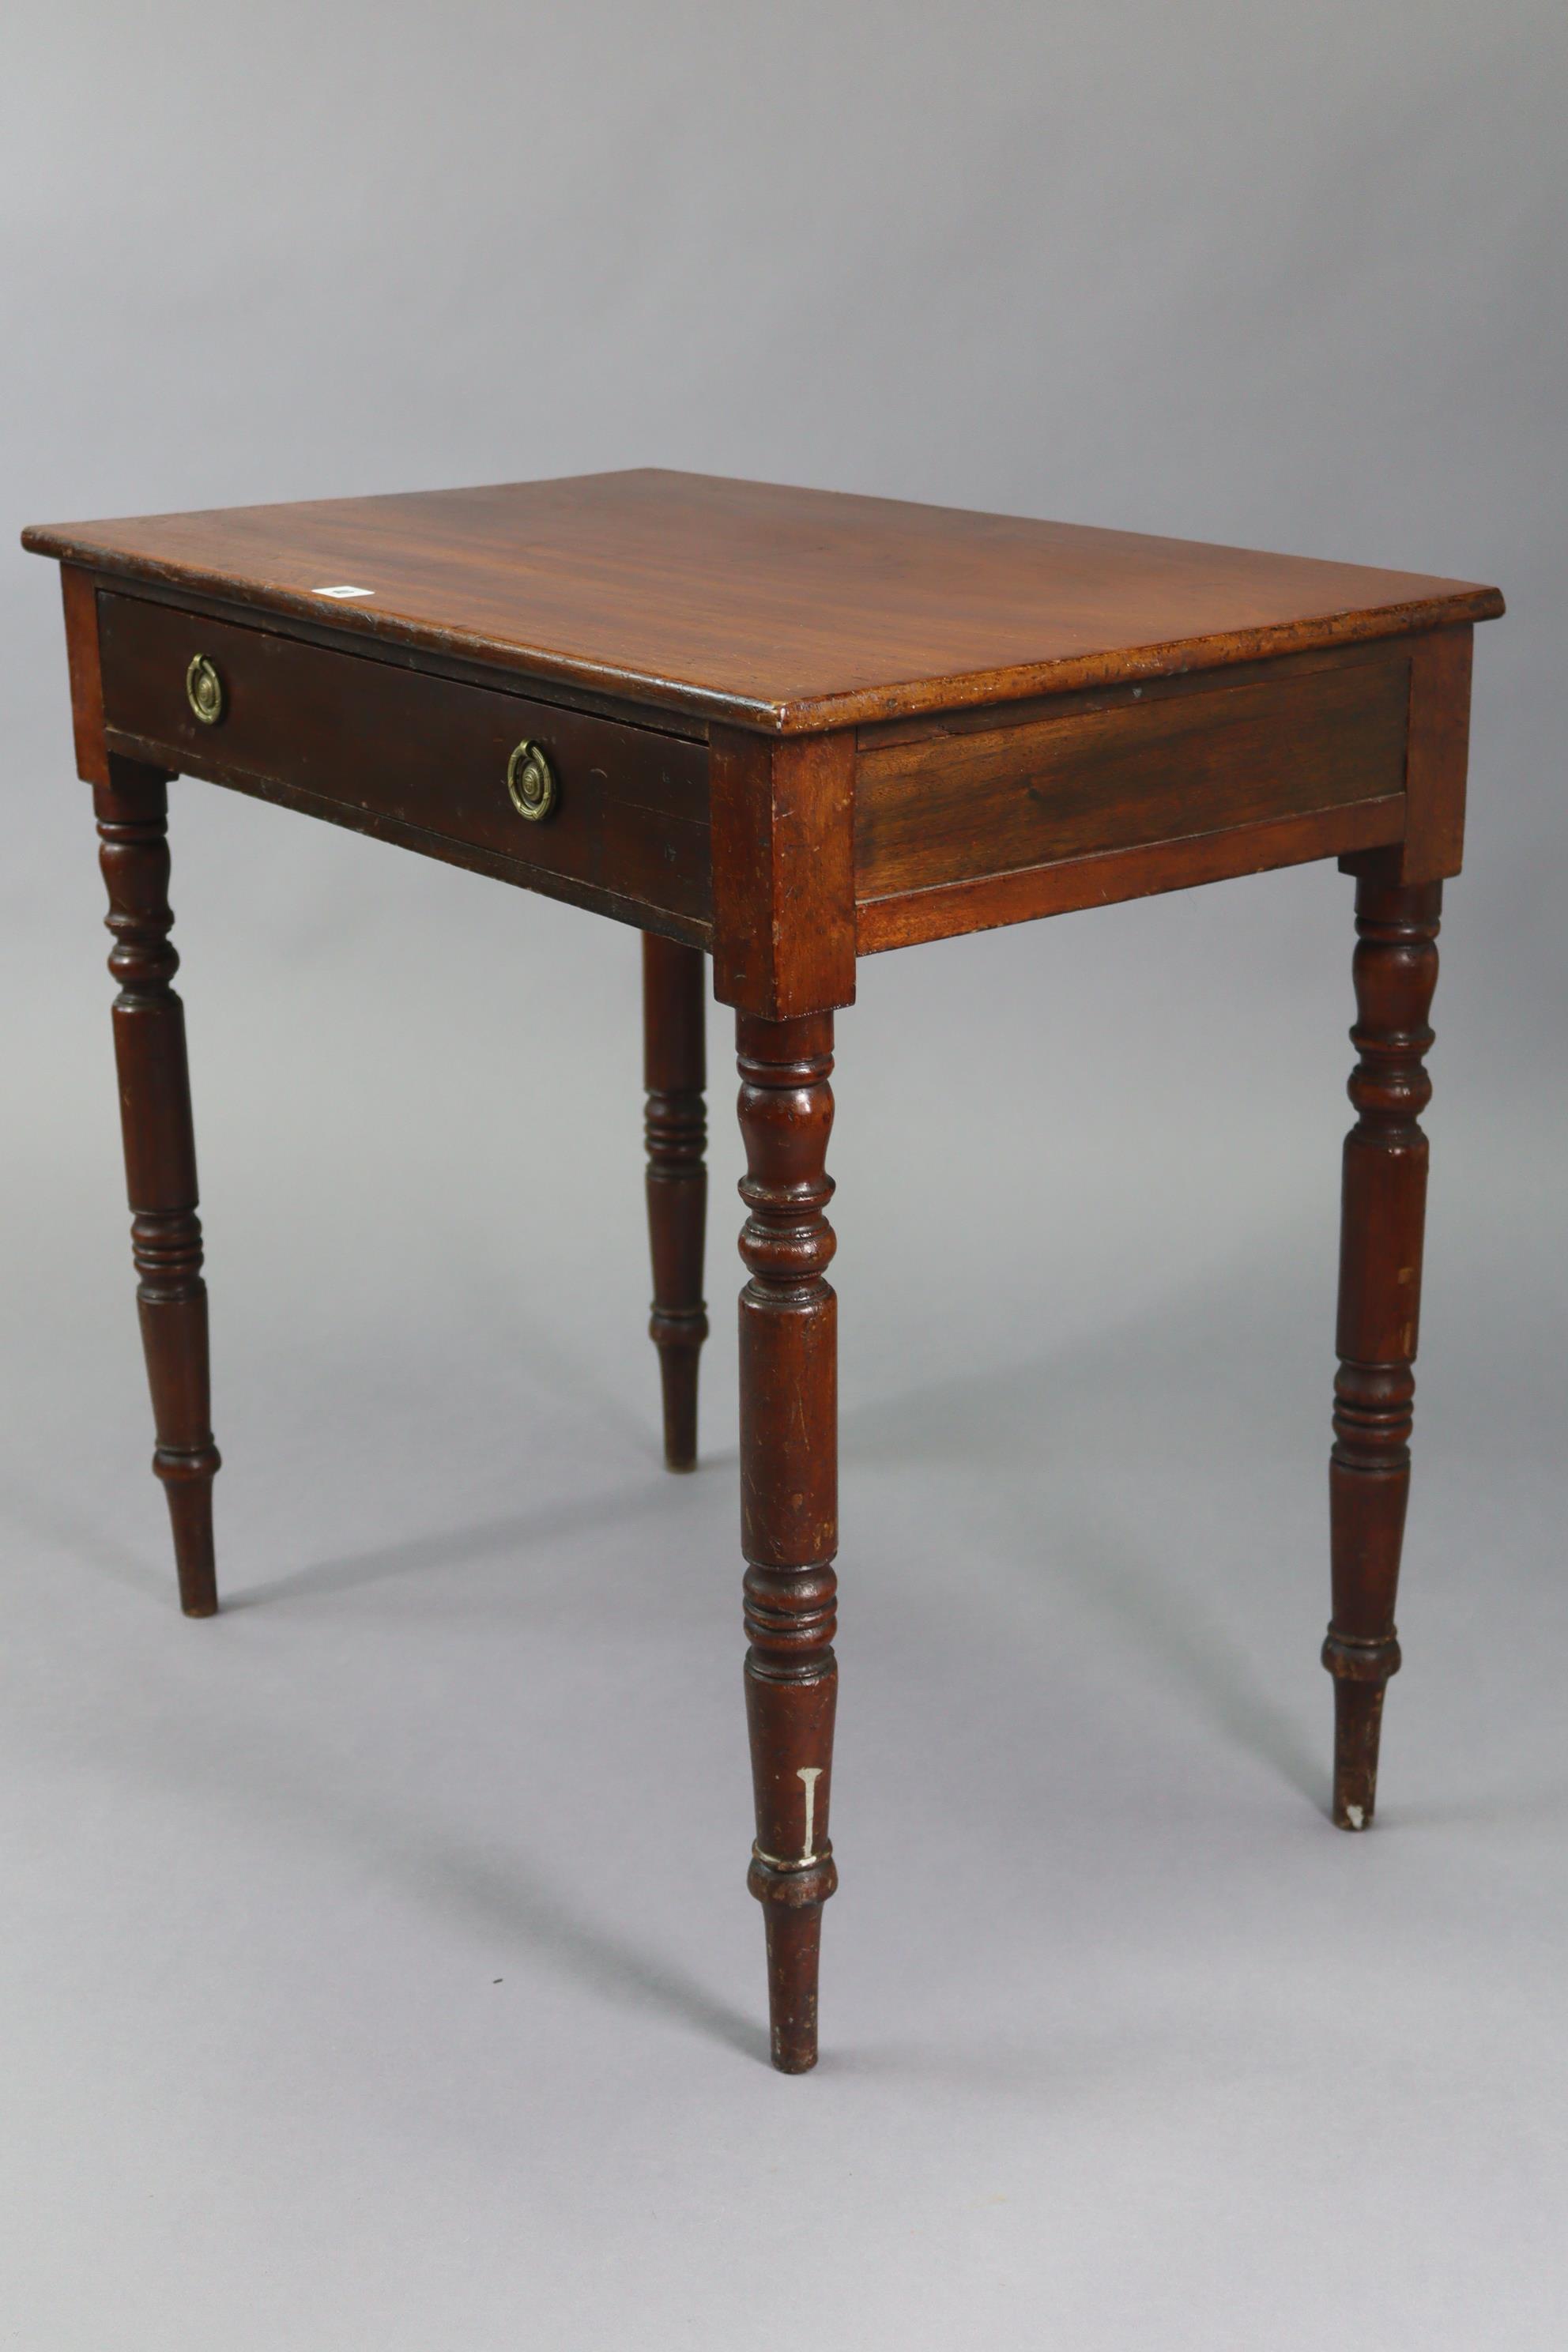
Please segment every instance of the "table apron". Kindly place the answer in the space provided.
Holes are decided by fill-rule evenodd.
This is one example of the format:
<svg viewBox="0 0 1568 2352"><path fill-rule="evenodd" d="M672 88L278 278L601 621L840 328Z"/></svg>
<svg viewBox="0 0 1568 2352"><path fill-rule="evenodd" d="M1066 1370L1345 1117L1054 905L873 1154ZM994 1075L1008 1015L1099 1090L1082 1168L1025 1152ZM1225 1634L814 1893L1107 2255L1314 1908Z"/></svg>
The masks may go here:
<svg viewBox="0 0 1568 2352"><path fill-rule="evenodd" d="M861 952L1396 841L1402 838L1411 691L1411 648L1397 642L1074 698L954 724L862 730L856 780L855 863L858 942Z"/></svg>
<svg viewBox="0 0 1568 2352"><path fill-rule="evenodd" d="M106 590L97 599L106 743L110 751L228 786L703 946L711 937L711 899L707 745L508 690L432 675L352 649L322 646ZM558 781L559 804L543 822L529 823L513 804L506 782L510 754L523 740L542 744ZM221 680L224 709L216 724L203 723L186 698L187 667L204 655Z"/></svg>

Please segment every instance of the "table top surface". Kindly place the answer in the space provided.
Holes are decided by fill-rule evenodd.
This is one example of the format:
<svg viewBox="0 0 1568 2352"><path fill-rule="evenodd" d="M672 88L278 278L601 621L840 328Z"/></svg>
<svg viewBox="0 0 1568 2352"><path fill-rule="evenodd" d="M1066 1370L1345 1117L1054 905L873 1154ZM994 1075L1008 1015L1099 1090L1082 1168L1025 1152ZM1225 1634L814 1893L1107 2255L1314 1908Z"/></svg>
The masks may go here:
<svg viewBox="0 0 1568 2352"><path fill-rule="evenodd" d="M1504 608L1496 588L1424 575L873 498L647 469L501 486L234 509L29 529L26 546L96 570L293 616L307 614L344 633L500 663L521 673L780 733L813 732L883 719L969 708L1494 617Z"/></svg>

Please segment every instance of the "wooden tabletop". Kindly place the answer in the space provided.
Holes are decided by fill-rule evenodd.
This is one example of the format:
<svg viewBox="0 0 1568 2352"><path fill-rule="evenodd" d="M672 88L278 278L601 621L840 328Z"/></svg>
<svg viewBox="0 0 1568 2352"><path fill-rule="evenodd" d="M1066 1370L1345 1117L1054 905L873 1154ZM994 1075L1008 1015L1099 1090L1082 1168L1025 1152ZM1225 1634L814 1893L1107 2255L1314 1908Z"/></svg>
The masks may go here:
<svg viewBox="0 0 1568 2352"><path fill-rule="evenodd" d="M1498 591L1479 584L1291 556L857 496L647 469L491 487L227 509L29 529L25 546L93 569L290 615L308 614L348 633L489 660L525 673L788 735L998 702L1493 617L1504 609Z"/></svg>

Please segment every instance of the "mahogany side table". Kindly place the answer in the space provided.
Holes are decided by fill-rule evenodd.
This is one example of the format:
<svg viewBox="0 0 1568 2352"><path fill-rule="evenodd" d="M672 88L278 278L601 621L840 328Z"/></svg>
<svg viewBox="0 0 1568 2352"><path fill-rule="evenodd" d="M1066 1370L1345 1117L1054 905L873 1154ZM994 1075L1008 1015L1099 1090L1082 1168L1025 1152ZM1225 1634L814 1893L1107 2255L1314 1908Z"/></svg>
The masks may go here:
<svg viewBox="0 0 1568 2352"><path fill-rule="evenodd" d="M1384 1688L1401 1661L1393 1616L1406 1499L1426 1169L1423 1110L1442 881L1460 869L1473 624L1504 610L1488 586L1063 525L653 470L534 483L30 529L23 543L61 562L78 772L93 788L113 944L115 1043L141 1322L184 1612L215 1612L207 1325L186 1058L168 897L166 781L183 772L633 924L644 932L648 1218L668 1466L694 1464L705 1213L703 957L736 1021L745 1212L740 1319L745 1681L757 1827L748 1881L764 1913L774 2063L799 2072L816 2060L820 1911L837 1883L828 1831L836 1690L837 1398L828 1145L835 1012L853 1003L858 955L1328 856L1356 877L1354 1124L1345 1142L1331 1505L1332 1616L1322 1654L1335 1691L1334 1822L1358 1831L1373 1818Z"/></svg>

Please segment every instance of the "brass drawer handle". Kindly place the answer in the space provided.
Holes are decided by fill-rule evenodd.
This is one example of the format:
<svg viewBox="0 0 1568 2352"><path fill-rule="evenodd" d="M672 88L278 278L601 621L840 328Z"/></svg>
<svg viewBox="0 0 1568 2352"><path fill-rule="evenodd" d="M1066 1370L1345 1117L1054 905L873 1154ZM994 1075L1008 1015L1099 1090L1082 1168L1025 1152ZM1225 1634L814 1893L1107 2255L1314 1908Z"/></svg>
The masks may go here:
<svg viewBox="0 0 1568 2352"><path fill-rule="evenodd" d="M543 747L526 739L512 751L507 766L507 785L510 799L519 814L530 822L540 822L550 816L557 803L558 790L555 775Z"/></svg>
<svg viewBox="0 0 1568 2352"><path fill-rule="evenodd" d="M185 677L185 688L188 703L197 720L205 725L216 725L224 715L225 695L222 680L215 665L206 656L198 654L190 661Z"/></svg>

